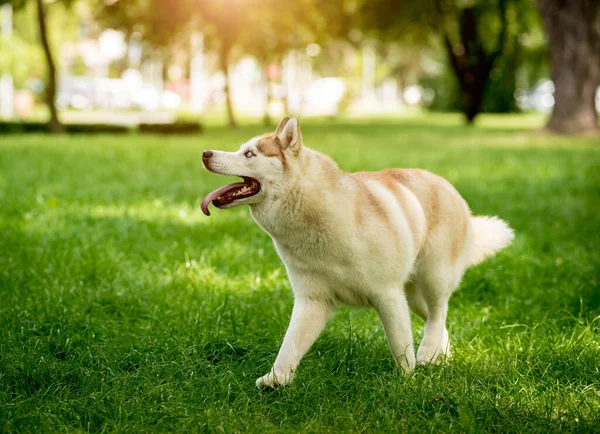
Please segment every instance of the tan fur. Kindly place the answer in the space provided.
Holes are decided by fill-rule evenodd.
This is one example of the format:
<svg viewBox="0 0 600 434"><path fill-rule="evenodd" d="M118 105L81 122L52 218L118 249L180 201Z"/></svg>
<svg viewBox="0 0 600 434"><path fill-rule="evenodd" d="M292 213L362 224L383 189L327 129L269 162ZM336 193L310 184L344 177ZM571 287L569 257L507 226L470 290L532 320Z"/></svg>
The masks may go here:
<svg viewBox="0 0 600 434"><path fill-rule="evenodd" d="M315 155L320 161L325 178L328 184L330 184L333 188L338 181L342 173L338 168L338 166L329 158L320 154ZM310 167L310 161L313 159L308 159L306 168L309 169Z"/></svg>
<svg viewBox="0 0 600 434"><path fill-rule="evenodd" d="M388 173L416 195L425 212L427 224L427 242L435 236L439 229L444 237L448 237L448 243L451 247L450 256L451 263L455 263L464 248L469 229L470 211L467 205L454 188L444 179L430 172L420 169L389 169L383 172Z"/></svg>
<svg viewBox="0 0 600 434"><path fill-rule="evenodd" d="M396 177L392 174L390 170L386 170L378 172L362 172L358 174L352 174L361 178L377 180L387 187L394 195L399 205L404 212L409 225L412 237L416 254L421 249L424 239L424 233L421 227L420 222L421 215L412 207L408 196L410 193L403 184L400 183Z"/></svg>
<svg viewBox="0 0 600 434"><path fill-rule="evenodd" d="M270 135L267 135L258 140L256 148L257 150L267 157L277 157L284 165L286 162L285 155L280 145L278 137L274 134Z"/></svg>
<svg viewBox="0 0 600 434"><path fill-rule="evenodd" d="M384 171L397 180L416 195L424 210L427 221L427 229L428 233L434 232L440 220L440 207L439 196L440 184L446 181L438 180L436 175L421 169L389 169Z"/></svg>
<svg viewBox="0 0 600 434"><path fill-rule="evenodd" d="M356 194L355 198L361 221L365 221L370 213L374 213L380 217L388 230L392 230L392 223L389 219L389 216L385 208L375 195L365 184L363 180L364 174L351 174L350 176L356 180Z"/></svg>
<svg viewBox="0 0 600 434"><path fill-rule="evenodd" d="M500 219L473 218L465 201L448 181L427 171L419 169L390 169L379 172L345 173L330 158L304 146L298 120L283 118L274 134L253 139L243 145L237 153L214 151L210 163L211 171L224 174L253 177L261 183L258 195L238 200L228 207L250 204L252 217L272 238L278 253L284 262L295 294L295 304L289 328L272 371L257 381L258 387L273 387L290 381L302 356L306 353L325 325L329 314L336 303L374 307L381 318L394 359L407 371L418 363L431 363L449 356L449 337L445 325L449 297L459 284L465 269L509 244L513 233ZM423 340L415 357L410 326L409 308L426 320ZM244 158L246 151L255 149L259 152L255 158Z"/></svg>

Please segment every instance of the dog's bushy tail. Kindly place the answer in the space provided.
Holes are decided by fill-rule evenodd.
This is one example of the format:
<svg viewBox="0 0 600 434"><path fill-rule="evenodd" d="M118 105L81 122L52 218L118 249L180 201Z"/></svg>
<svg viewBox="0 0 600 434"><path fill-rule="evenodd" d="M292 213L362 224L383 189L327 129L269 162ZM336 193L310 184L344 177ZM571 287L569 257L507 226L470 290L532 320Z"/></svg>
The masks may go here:
<svg viewBox="0 0 600 434"><path fill-rule="evenodd" d="M497 217L483 216L475 216L470 218L473 231L473 242L468 260L468 265L471 266L479 264L487 258L492 256L504 248L511 244L514 238L514 233L507 223Z"/></svg>

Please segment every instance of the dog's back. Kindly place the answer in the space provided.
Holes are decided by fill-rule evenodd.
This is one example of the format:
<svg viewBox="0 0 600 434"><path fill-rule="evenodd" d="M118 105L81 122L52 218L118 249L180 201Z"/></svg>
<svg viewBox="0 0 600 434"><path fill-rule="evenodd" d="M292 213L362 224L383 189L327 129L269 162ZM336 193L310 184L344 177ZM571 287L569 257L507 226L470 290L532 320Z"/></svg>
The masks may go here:
<svg viewBox="0 0 600 434"><path fill-rule="evenodd" d="M389 169L377 172L361 172L349 175L360 180L373 180L384 186L396 197L405 214L410 226L414 245L418 251L417 260L422 257L434 257L438 260L444 260L454 265L457 261L464 261L465 266L475 265L509 245L514 237L512 230L501 220L495 217L479 216L472 216L468 205L453 186L444 178L423 169ZM421 210L415 210L408 202L408 191L417 199Z"/></svg>

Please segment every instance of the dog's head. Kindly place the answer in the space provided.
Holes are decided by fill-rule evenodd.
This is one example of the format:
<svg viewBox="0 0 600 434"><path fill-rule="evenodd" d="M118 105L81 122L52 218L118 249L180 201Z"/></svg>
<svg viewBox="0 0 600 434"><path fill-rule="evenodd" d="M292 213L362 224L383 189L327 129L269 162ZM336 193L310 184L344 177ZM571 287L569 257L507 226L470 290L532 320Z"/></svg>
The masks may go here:
<svg viewBox="0 0 600 434"><path fill-rule="evenodd" d="M256 137L243 144L237 152L229 152L210 150L204 151L202 158L203 164L206 169L216 174L241 177L243 181L222 187L207 195L202 202L201 209L206 215L210 215L208 207L211 201L217 208L223 209L236 207L242 205L253 205L258 204L268 198L273 198L284 193L296 177L299 169L303 144L298 120L294 117L290 118L286 116L280 122L275 133Z"/></svg>

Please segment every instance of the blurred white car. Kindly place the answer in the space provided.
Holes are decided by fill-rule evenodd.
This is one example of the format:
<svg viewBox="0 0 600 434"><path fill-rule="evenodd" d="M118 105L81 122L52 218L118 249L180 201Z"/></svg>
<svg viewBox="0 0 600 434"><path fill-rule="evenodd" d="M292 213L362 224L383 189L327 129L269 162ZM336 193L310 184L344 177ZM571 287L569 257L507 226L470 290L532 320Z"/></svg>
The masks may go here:
<svg viewBox="0 0 600 434"><path fill-rule="evenodd" d="M518 89L515 93L515 97L519 108L523 110L534 110L545 113L551 112L555 102L554 98L555 86L551 80L545 80L540 83L530 90L524 89ZM596 111L600 113L600 87L598 87L595 96L595 103Z"/></svg>
<svg viewBox="0 0 600 434"><path fill-rule="evenodd" d="M107 109L123 109L138 108L144 110L157 110L161 109L172 110L178 109L182 105L181 97L173 91L160 91L154 86L144 84L140 81L134 81L128 76L121 79L99 78L80 76L65 76L60 78L58 96L57 100L59 108L72 108L80 110Z"/></svg>
<svg viewBox="0 0 600 434"><path fill-rule="evenodd" d="M181 100L180 96L173 92L169 91L165 91L159 92L154 86L144 86L132 95L132 101L134 105L144 110L156 110L160 109L175 110L181 106Z"/></svg>
<svg viewBox="0 0 600 434"><path fill-rule="evenodd" d="M346 91L345 83L339 78L330 77L316 80L312 82L306 91L304 98L302 110L304 115L334 115L338 113L340 103Z"/></svg>

